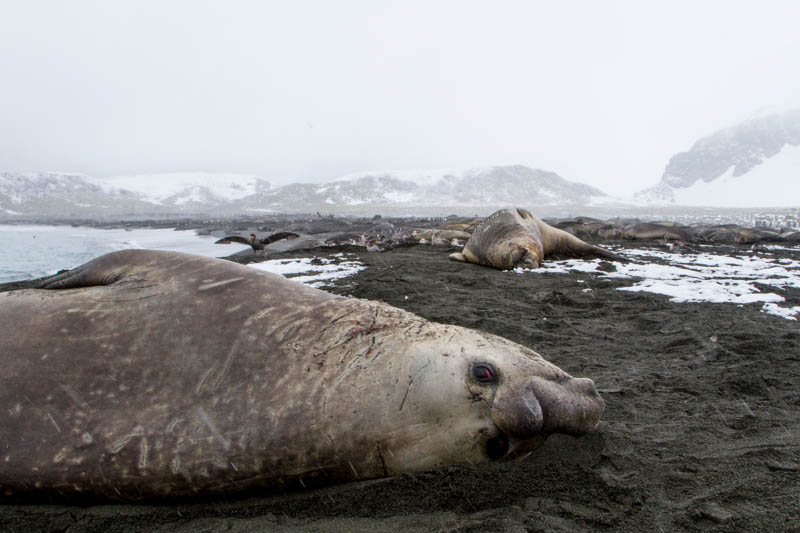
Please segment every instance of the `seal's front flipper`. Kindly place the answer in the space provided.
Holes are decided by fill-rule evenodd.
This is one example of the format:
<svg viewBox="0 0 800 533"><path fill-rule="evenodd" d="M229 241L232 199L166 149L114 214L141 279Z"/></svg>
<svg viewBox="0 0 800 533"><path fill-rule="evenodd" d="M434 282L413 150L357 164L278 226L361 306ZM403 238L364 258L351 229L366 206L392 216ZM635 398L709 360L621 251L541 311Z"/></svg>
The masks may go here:
<svg viewBox="0 0 800 533"><path fill-rule="evenodd" d="M466 262L466 259L464 254L460 252L456 252L449 255L450 260L454 260L462 262Z"/></svg>

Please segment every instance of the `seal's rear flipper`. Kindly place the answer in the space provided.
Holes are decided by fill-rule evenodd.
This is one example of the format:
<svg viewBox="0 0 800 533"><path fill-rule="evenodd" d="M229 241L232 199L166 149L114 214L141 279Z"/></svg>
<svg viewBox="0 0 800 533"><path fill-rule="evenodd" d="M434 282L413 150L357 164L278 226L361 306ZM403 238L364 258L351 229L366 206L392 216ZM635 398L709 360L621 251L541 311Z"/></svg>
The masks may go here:
<svg viewBox="0 0 800 533"><path fill-rule="evenodd" d="M464 254L460 252L456 252L449 255L450 259L462 262L466 262L466 259Z"/></svg>
<svg viewBox="0 0 800 533"><path fill-rule="evenodd" d="M0 284L0 293L26 289L35 289L42 288L43 285L66 273L71 272L68 270L62 270L55 274L40 278L8 282Z"/></svg>
<svg viewBox="0 0 800 533"><path fill-rule="evenodd" d="M61 271L56 274L35 279L0 284L0 292L27 289L41 289L52 290L73 289L97 286L108 286L122 279L128 271L130 266L129 259L136 256L137 250L124 250L103 255L73 269Z"/></svg>
<svg viewBox="0 0 800 533"><path fill-rule="evenodd" d="M96 286L107 286L119 280L122 276L121 272L112 273L105 275L101 272L87 268L92 263L88 263L72 270L37 280L38 284L32 287L40 289L53 290L72 289Z"/></svg>

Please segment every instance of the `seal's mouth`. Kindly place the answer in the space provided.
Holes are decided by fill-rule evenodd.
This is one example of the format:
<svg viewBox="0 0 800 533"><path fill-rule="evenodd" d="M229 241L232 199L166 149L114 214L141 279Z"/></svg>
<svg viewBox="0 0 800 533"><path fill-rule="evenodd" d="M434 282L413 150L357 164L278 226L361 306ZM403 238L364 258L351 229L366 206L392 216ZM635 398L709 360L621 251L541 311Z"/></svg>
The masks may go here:
<svg viewBox="0 0 800 533"><path fill-rule="evenodd" d="M547 434L538 434L530 438L520 440L512 438L497 428L497 434L486 441L485 448L485 453L490 460L504 462L525 458L542 444L547 438Z"/></svg>
<svg viewBox="0 0 800 533"><path fill-rule="evenodd" d="M486 445L486 455L492 460L497 460L503 458L508 453L510 446L508 437L500 430L497 435L487 440Z"/></svg>

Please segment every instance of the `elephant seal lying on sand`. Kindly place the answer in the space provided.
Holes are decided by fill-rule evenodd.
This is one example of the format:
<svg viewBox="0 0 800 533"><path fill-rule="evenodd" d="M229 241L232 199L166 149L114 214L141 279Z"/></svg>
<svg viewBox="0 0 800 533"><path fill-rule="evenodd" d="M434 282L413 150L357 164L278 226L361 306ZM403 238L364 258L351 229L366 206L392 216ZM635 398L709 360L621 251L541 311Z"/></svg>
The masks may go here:
<svg viewBox="0 0 800 533"><path fill-rule="evenodd" d="M138 500L228 494L262 488L296 488L434 469L442 466L523 457L556 431L578 436L595 428L605 407L591 380L571 377L527 348L495 336L455 326L437 324L385 304L335 296L268 273L226 261L170 252L127 250L104 255L71 271L29 283L36 287L0 293L0 488L6 497L88 497L96 499Z"/></svg>
<svg viewBox="0 0 800 533"><path fill-rule="evenodd" d="M545 223L525 209L517 208L508 208L495 212L475 229L462 252L454 253L449 256L451 259L488 266L503 270L518 268L538 268L546 256L556 254L566 256L597 256L615 260L624 260L619 256L599 247L588 244L568 232L553 227Z"/></svg>

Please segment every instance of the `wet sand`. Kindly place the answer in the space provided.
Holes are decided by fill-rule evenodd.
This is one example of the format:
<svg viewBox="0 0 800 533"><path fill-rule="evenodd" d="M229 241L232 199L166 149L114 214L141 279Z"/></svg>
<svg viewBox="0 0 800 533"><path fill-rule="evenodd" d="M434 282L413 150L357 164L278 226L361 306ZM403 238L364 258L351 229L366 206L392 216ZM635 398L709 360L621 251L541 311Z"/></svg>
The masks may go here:
<svg viewBox="0 0 800 533"><path fill-rule="evenodd" d="M676 530L757 531L800 531L800 323L760 312L761 304L671 303L666 296L615 290L631 282L582 273L521 275L450 261L448 248L418 245L372 254L362 248L338 247L273 255L288 257L326 256L347 250L369 267L329 288L332 292L387 302L433 320L492 332L531 347L572 375L592 377L606 400L606 412L597 432L579 439L555 435L524 462L489 464L316 489L174 505L3 505L0 509L0 528L4 531L58 530L77 531L577 531L593 530L668 531ZM800 306L800 288L781 290L789 306ZM800 250L774 252L797 260Z"/></svg>

